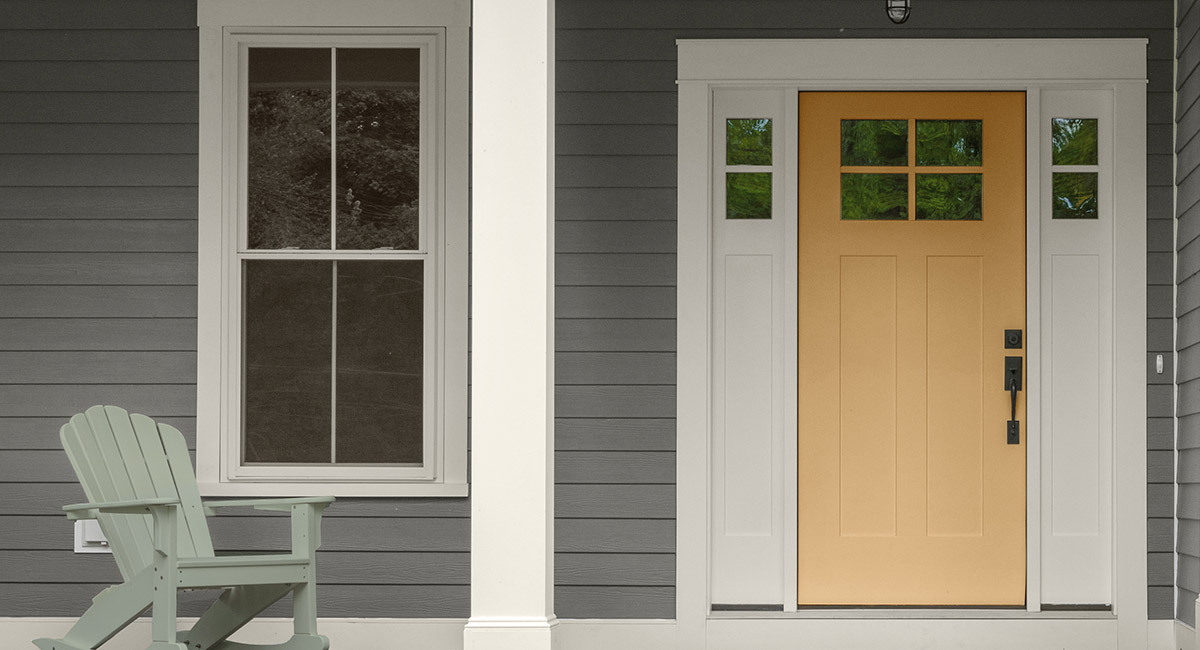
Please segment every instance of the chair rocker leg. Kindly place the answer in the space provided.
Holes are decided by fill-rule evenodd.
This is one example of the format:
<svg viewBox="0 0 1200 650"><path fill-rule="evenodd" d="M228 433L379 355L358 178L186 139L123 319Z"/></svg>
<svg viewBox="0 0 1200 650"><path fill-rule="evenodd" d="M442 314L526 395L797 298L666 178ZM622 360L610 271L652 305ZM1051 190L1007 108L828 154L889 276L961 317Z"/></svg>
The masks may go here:
<svg viewBox="0 0 1200 650"><path fill-rule="evenodd" d="M327 637L319 635L295 635L287 641L279 644L246 644L230 641L226 641L214 647L213 650L329 650L329 641Z"/></svg>
<svg viewBox="0 0 1200 650"><path fill-rule="evenodd" d="M93 598L93 604L79 619L69 632L60 639L37 639L32 642L42 650L91 650L105 643L150 607L153 600L153 571L148 568L139 573L130 581L107 589Z"/></svg>
<svg viewBox="0 0 1200 650"><path fill-rule="evenodd" d="M239 586L230 588L223 592L189 631L179 633L179 640L187 645L188 650L207 650L224 646L222 642L264 610L284 596L296 586L293 584Z"/></svg>

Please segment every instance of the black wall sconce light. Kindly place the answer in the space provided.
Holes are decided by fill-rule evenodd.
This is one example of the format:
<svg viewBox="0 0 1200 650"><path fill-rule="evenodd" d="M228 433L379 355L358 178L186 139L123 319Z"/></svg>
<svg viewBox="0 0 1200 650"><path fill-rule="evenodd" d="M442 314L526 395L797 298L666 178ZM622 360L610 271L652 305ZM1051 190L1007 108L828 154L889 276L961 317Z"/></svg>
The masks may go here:
<svg viewBox="0 0 1200 650"><path fill-rule="evenodd" d="M891 21L896 24L904 23L908 19L911 9L910 0L886 0L887 14Z"/></svg>

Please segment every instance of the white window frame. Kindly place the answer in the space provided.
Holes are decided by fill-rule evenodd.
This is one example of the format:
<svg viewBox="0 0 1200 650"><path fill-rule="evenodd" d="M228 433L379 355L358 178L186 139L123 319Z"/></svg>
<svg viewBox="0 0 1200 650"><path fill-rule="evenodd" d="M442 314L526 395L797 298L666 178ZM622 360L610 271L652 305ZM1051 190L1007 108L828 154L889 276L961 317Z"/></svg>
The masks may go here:
<svg viewBox="0 0 1200 650"><path fill-rule="evenodd" d="M464 1L396 3L373 0L327 3L304 0L264 0L253 4L226 0L200 0L197 10L200 29L200 135L198 264L197 477L203 496L296 496L326 494L341 496L465 496L467 492L467 347L469 4ZM424 460L420 466L378 466L248 465L241 462L241 292L243 259L276 259L283 256L300 259L425 260L425 409ZM422 50L420 246L418 251L248 251L245 239L245 116L246 50L253 47L402 47Z"/></svg>

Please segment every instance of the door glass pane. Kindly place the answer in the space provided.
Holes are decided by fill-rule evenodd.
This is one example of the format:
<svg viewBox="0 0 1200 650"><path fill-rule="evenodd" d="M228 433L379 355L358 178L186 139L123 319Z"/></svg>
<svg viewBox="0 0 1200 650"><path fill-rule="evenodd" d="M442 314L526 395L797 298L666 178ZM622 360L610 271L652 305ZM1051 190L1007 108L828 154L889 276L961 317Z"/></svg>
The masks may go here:
<svg viewBox="0 0 1200 650"><path fill-rule="evenodd" d="M329 463L331 455L332 261L276 261L251 260L244 263L243 343L244 354L243 379L243 458L246 463Z"/></svg>
<svg viewBox="0 0 1200 650"><path fill-rule="evenodd" d="M727 219L771 219L772 173L735 173L731 172L726 174L726 205Z"/></svg>
<svg viewBox="0 0 1200 650"><path fill-rule="evenodd" d="M1074 173L1055 172L1052 176L1053 202L1052 219L1098 219L1097 209L1098 205L1098 174L1094 172Z"/></svg>
<svg viewBox="0 0 1200 650"><path fill-rule="evenodd" d="M250 48L248 55L247 206L248 245L252 249L328 249L330 245L330 102L331 86L329 49L307 48Z"/></svg>
<svg viewBox="0 0 1200 650"><path fill-rule="evenodd" d="M908 174L858 174L842 173L841 178L841 220L906 220L908 216Z"/></svg>
<svg viewBox="0 0 1200 650"><path fill-rule="evenodd" d="M930 166L980 166L982 159L982 120L917 120L916 125L916 153L917 165Z"/></svg>
<svg viewBox="0 0 1200 650"><path fill-rule="evenodd" d="M420 50L413 48L338 48L337 53L337 249L381 249L413 250L419 247L420 142Z"/></svg>
<svg viewBox="0 0 1200 650"><path fill-rule="evenodd" d="M772 128L771 119L727 119L726 165L772 165Z"/></svg>
<svg viewBox="0 0 1200 650"><path fill-rule="evenodd" d="M916 220L965 220L978 221L982 219L982 174L916 174Z"/></svg>
<svg viewBox="0 0 1200 650"><path fill-rule="evenodd" d="M392 261L341 261L337 263L337 360L336 459L338 463L421 463L423 458L424 314L424 262L420 260Z"/></svg>
<svg viewBox="0 0 1200 650"><path fill-rule="evenodd" d="M1098 119L1056 118L1052 120L1052 165L1098 165Z"/></svg>
<svg viewBox="0 0 1200 650"><path fill-rule="evenodd" d="M841 166L904 166L908 164L908 120L841 120Z"/></svg>

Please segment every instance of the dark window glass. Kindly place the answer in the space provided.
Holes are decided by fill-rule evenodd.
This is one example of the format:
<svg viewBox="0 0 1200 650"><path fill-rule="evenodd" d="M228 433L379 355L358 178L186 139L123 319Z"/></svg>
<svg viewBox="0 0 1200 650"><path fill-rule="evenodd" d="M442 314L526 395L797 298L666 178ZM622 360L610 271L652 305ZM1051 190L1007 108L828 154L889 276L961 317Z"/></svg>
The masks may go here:
<svg viewBox="0 0 1200 650"><path fill-rule="evenodd" d="M841 166L904 166L908 164L908 120L841 120Z"/></svg>
<svg viewBox="0 0 1200 650"><path fill-rule="evenodd" d="M420 144L420 51L412 48L371 49L339 48L337 52L337 248L364 250L384 248L402 250L418 249L419 244Z"/></svg>
<svg viewBox="0 0 1200 650"><path fill-rule="evenodd" d="M248 61L247 206L248 246L253 249L328 249L330 245L331 162L330 107L331 83L329 49L299 48L250 48Z"/></svg>
<svg viewBox="0 0 1200 650"><path fill-rule="evenodd" d="M982 120L917 120L916 125L916 155L917 165L928 166L979 166L982 162Z"/></svg>
<svg viewBox="0 0 1200 650"><path fill-rule="evenodd" d="M424 283L424 262L417 260L396 261L341 261L337 263L337 362L336 459L338 463L421 463L423 459Z"/></svg>
<svg viewBox="0 0 1200 650"><path fill-rule="evenodd" d="M1052 219L1098 219L1098 174L1094 172L1073 173L1055 172L1052 176L1053 204Z"/></svg>
<svg viewBox="0 0 1200 650"><path fill-rule="evenodd" d="M841 220L906 220L908 216L908 174L858 174L842 173L841 178Z"/></svg>
<svg viewBox="0 0 1200 650"><path fill-rule="evenodd" d="M1052 165L1098 165L1098 119L1064 118L1054 118L1052 122Z"/></svg>
<svg viewBox="0 0 1200 650"><path fill-rule="evenodd" d="M731 172L726 174L726 219L771 219L772 173L735 173Z"/></svg>
<svg viewBox="0 0 1200 650"><path fill-rule="evenodd" d="M727 119L726 165L772 165L772 124L770 119Z"/></svg>
<svg viewBox="0 0 1200 650"><path fill-rule="evenodd" d="M916 174L916 220L965 220L978 221L982 219L982 174Z"/></svg>
<svg viewBox="0 0 1200 650"><path fill-rule="evenodd" d="M246 463L329 463L331 456L330 428L332 385L332 261L273 261L251 260L244 263L243 347L244 351L243 409L244 413L243 456Z"/></svg>

